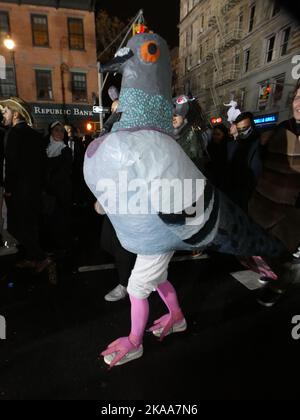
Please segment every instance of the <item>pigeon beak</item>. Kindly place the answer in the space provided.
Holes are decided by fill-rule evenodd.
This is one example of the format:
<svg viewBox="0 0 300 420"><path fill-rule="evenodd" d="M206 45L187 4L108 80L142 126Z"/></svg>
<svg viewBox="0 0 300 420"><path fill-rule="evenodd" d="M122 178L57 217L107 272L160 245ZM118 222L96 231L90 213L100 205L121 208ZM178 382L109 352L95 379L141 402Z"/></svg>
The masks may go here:
<svg viewBox="0 0 300 420"><path fill-rule="evenodd" d="M125 63L131 58L132 58L134 54L133 53L130 49L126 48L126 53L122 53L122 50L119 51L114 58L114 59L109 62L105 64L100 64L100 65L99 69L100 73L122 73L122 68Z"/></svg>

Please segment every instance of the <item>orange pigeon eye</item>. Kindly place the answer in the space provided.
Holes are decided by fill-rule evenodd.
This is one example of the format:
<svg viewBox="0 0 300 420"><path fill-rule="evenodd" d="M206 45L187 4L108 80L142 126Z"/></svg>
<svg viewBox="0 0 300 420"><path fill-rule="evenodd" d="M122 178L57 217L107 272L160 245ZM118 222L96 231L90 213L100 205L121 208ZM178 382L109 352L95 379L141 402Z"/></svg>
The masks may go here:
<svg viewBox="0 0 300 420"><path fill-rule="evenodd" d="M152 63L156 62L159 59L160 55L160 50L157 44L153 41L151 41L144 43L141 47L141 57L145 62Z"/></svg>

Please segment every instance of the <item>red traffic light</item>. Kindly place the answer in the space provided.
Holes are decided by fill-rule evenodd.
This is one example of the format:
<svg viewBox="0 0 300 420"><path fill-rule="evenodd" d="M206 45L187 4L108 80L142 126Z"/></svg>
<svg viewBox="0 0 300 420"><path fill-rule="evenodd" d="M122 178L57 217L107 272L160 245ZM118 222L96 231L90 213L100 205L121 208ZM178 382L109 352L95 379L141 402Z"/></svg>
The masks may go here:
<svg viewBox="0 0 300 420"><path fill-rule="evenodd" d="M89 122L89 123L86 124L86 127L87 131L92 131L93 129L93 124Z"/></svg>
<svg viewBox="0 0 300 420"><path fill-rule="evenodd" d="M223 121L224 120L220 117L213 117L212 119L211 117L211 121L210 119L212 125L221 124Z"/></svg>
<svg viewBox="0 0 300 420"><path fill-rule="evenodd" d="M133 35L141 34L149 32L148 28L145 24L139 23L133 25Z"/></svg>

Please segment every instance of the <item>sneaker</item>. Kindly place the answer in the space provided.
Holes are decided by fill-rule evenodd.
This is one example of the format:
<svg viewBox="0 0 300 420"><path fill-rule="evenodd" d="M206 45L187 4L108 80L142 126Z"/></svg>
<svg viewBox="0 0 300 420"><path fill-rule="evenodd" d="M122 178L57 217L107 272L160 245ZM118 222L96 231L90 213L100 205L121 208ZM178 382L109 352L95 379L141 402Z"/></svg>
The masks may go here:
<svg viewBox="0 0 300 420"><path fill-rule="evenodd" d="M0 246L0 256L14 255L14 254L18 253L18 249L15 244L8 244L7 240L1 248Z"/></svg>
<svg viewBox="0 0 300 420"><path fill-rule="evenodd" d="M258 279L258 282L263 285L267 285L268 284L272 281L274 281L273 279L263 276L262 277Z"/></svg>
<svg viewBox="0 0 300 420"><path fill-rule="evenodd" d="M143 354L143 345L140 345L137 350L133 350L127 353L116 365L117 366L122 365L136 359L140 358ZM115 357L117 353L114 352L114 353L105 356L104 359L105 363L109 365L110 365L112 361Z"/></svg>
<svg viewBox="0 0 300 420"><path fill-rule="evenodd" d="M126 288L120 284L112 290L106 295L105 295L104 299L109 302L113 302L118 301L126 297L128 293Z"/></svg>
<svg viewBox="0 0 300 420"><path fill-rule="evenodd" d="M169 331L166 335L167 336L173 333L182 332L184 332L187 328L187 323L185 319L183 319L183 320L173 325ZM152 332L154 336L159 337L160 337L163 331L163 328L159 328L161 329L155 330Z"/></svg>
<svg viewBox="0 0 300 420"><path fill-rule="evenodd" d="M273 307L282 297L284 293L278 293L271 288L267 286L263 288L257 300L258 303L263 306L269 308Z"/></svg>
<svg viewBox="0 0 300 420"><path fill-rule="evenodd" d="M299 246L297 250L293 255L293 256L295 260L295 261L300 260L300 248Z"/></svg>

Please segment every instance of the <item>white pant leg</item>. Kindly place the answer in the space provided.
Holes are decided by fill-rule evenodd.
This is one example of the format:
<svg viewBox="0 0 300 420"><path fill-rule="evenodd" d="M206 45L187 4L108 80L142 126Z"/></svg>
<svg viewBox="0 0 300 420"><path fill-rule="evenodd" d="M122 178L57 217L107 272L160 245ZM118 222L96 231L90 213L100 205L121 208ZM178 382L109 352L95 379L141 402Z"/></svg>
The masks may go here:
<svg viewBox="0 0 300 420"><path fill-rule="evenodd" d="M0 234L2 234L4 222L4 218L2 214L3 210L4 199L3 196L4 190L1 186L0 189Z"/></svg>
<svg viewBox="0 0 300 420"><path fill-rule="evenodd" d="M157 286L162 283L166 282L168 275L168 266L171 259L174 254L174 252L158 255L137 255L137 257L135 265L130 276L127 290L129 294L139 299L143 299L148 298L151 293L156 290Z"/></svg>

